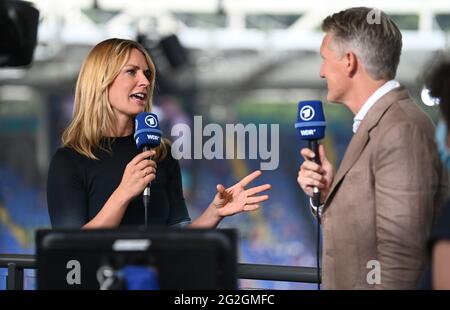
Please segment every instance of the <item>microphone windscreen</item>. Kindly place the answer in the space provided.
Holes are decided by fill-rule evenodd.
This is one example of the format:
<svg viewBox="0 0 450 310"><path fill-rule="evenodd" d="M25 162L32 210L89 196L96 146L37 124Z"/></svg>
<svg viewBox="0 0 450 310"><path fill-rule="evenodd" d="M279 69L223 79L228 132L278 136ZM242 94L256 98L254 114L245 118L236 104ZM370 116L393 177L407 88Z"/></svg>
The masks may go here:
<svg viewBox="0 0 450 310"><path fill-rule="evenodd" d="M305 101L300 101L298 104L297 121L296 119L295 127L301 140L319 140L324 138L326 124L324 115L323 111L322 102L318 100L309 100Z"/></svg>
<svg viewBox="0 0 450 310"><path fill-rule="evenodd" d="M134 138L138 149L141 150L144 146L148 146L150 148L154 148L159 146L161 142L161 137L162 133L160 129L159 122L156 114L146 112L142 112L137 115L135 119L135 129Z"/></svg>

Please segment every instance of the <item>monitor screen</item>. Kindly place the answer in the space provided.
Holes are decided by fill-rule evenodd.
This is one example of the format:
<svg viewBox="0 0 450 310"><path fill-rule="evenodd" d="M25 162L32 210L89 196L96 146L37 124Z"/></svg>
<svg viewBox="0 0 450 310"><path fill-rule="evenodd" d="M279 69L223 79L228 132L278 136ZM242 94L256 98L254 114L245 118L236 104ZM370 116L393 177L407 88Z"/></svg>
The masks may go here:
<svg viewBox="0 0 450 310"><path fill-rule="evenodd" d="M227 229L168 229L148 230L142 229L80 230L39 230L36 235L38 289L237 289L237 234L235 230Z"/></svg>

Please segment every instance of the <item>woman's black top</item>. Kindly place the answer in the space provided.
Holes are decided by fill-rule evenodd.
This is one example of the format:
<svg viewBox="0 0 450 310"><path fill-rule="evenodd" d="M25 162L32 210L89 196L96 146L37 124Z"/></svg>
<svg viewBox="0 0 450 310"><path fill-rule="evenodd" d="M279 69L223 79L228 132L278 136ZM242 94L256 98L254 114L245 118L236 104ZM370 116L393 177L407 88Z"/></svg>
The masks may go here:
<svg viewBox="0 0 450 310"><path fill-rule="evenodd" d="M71 148L64 147L57 150L50 163L47 185L47 199L50 218L53 228L68 228L81 227L95 217L121 182L125 167L138 153L133 137L132 135L126 137L110 138L112 152L97 150L93 152L99 160L91 159L77 152ZM167 156L161 161L157 163L156 179L151 183L151 200L148 211L148 222L150 227L183 226L191 222L182 192L181 175L179 164L172 156L169 148ZM137 195L129 204L120 225L125 226L133 226L144 225L144 208L141 195Z"/></svg>

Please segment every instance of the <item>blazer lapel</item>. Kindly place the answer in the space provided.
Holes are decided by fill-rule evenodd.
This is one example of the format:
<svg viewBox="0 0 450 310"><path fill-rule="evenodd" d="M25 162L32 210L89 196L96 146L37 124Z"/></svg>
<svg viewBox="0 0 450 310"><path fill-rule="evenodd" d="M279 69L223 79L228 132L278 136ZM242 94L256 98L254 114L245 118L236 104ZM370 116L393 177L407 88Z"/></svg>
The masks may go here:
<svg viewBox="0 0 450 310"><path fill-rule="evenodd" d="M408 91L402 86L400 86L380 98L372 107L362 121L357 131L351 140L342 160L341 164L334 178L332 186L324 204L324 209L328 207L340 184L344 177L360 156L370 139L370 131L377 126L381 118L393 103L405 98L408 98Z"/></svg>
<svg viewBox="0 0 450 310"><path fill-rule="evenodd" d="M346 174L353 165L358 158L369 140L369 136L367 128L362 128L364 120L363 121L358 129L358 130L351 140L349 145L345 153L340 166L336 174L330 191L325 201L325 208L328 206L337 189L338 186Z"/></svg>

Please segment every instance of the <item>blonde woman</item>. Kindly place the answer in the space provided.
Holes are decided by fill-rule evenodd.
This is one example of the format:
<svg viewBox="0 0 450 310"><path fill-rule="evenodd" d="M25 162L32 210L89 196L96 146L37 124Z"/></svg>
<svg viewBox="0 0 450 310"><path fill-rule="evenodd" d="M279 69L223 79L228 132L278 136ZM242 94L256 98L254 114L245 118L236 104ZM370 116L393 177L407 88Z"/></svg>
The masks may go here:
<svg viewBox="0 0 450 310"><path fill-rule="evenodd" d="M95 46L87 56L81 68L76 87L73 118L63 134L63 147L57 150L51 161L48 177L47 192L48 206L52 227L110 228L119 226L142 225L144 221L144 208L142 204L141 194L148 183L152 181L152 196L148 214L148 221L151 226L167 226L216 227L223 217L259 208L259 203L268 199L268 195L257 195L271 187L267 184L248 189L244 188L262 173L255 171L230 188L225 189L221 184L217 185L217 193L211 203L199 218L191 222L183 196L179 163L171 156L169 143L163 139L161 145L155 150L139 153L133 138L135 117L138 113L151 110L152 95L155 81L155 67L149 55L141 45L134 41L121 39L108 39Z"/></svg>

